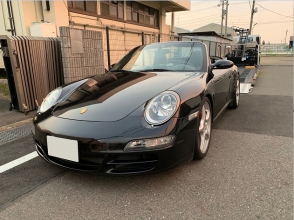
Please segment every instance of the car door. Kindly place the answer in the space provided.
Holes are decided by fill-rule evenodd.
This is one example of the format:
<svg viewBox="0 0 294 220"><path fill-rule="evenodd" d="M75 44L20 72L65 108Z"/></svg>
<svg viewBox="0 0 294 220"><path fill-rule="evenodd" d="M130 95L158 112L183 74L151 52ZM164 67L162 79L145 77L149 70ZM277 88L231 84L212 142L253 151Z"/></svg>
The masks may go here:
<svg viewBox="0 0 294 220"><path fill-rule="evenodd" d="M214 115L217 115L222 109L227 102L229 97L230 83L232 75L232 73L231 69L216 69L214 70L213 71L214 76L213 78L215 86L214 108Z"/></svg>

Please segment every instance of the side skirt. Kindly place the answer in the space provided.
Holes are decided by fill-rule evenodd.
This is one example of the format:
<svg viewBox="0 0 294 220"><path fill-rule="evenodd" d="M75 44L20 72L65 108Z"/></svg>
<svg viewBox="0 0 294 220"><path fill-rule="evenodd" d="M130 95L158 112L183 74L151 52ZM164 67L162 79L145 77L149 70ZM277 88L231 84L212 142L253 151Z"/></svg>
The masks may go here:
<svg viewBox="0 0 294 220"><path fill-rule="evenodd" d="M213 120L213 123L218 119L221 114L225 111L230 103L231 103L232 99L228 101L217 115Z"/></svg>

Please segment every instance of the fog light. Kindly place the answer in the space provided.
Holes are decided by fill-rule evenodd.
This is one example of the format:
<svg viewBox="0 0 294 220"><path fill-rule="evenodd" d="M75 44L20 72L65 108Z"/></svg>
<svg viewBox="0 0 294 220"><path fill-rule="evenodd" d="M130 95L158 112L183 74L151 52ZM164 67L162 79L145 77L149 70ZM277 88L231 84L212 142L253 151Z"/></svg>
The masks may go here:
<svg viewBox="0 0 294 220"><path fill-rule="evenodd" d="M125 146L124 151L141 150L148 150L160 148L164 148L170 145L174 142L175 138L175 135L171 135L167 136L158 138L151 139L135 140L130 142Z"/></svg>

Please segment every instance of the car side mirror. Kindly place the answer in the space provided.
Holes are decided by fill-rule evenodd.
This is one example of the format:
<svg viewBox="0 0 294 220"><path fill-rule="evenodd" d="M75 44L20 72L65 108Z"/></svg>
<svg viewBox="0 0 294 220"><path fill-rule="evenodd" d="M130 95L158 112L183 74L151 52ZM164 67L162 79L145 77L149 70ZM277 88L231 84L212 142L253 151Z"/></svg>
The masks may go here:
<svg viewBox="0 0 294 220"><path fill-rule="evenodd" d="M212 63L210 66L209 64L208 71L208 75L206 81L207 84L214 76L213 71L212 73L213 67L214 66Z"/></svg>
<svg viewBox="0 0 294 220"><path fill-rule="evenodd" d="M210 56L210 59L212 64L216 62L218 60L222 59L222 57L216 56Z"/></svg>
<svg viewBox="0 0 294 220"><path fill-rule="evenodd" d="M117 64L115 63L113 64L111 64L109 68L109 70L105 69L105 73L110 72L108 71L112 71L110 70Z"/></svg>
<svg viewBox="0 0 294 220"><path fill-rule="evenodd" d="M220 60L216 61L213 65L212 63L212 69L226 69L230 68L234 66L234 63L232 61L228 60Z"/></svg>
<svg viewBox="0 0 294 220"><path fill-rule="evenodd" d="M110 65L110 70L117 64L115 63L113 64Z"/></svg>

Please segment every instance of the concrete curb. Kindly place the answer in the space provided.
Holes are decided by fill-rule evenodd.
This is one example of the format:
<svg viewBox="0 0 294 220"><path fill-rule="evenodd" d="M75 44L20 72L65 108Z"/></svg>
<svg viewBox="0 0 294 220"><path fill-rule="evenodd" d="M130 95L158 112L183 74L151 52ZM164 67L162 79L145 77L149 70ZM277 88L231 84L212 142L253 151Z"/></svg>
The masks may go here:
<svg viewBox="0 0 294 220"><path fill-rule="evenodd" d="M0 127L0 132L8 131L9 130L20 127L28 123L32 122L32 119L30 119L32 118L21 121L11 124Z"/></svg>

